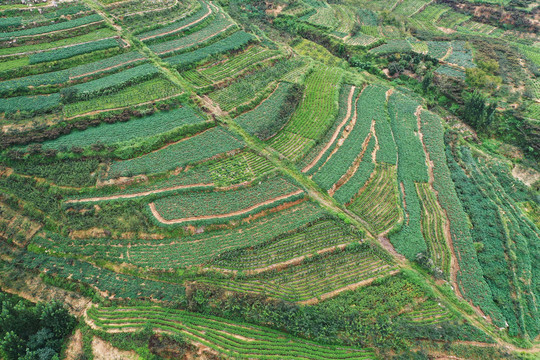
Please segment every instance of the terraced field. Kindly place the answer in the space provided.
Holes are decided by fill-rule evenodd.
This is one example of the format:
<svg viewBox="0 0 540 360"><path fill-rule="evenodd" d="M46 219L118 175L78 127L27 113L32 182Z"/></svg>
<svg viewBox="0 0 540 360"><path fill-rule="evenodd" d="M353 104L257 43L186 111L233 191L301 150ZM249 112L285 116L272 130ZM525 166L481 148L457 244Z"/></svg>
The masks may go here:
<svg viewBox="0 0 540 360"><path fill-rule="evenodd" d="M372 176L368 183L361 189L359 193L350 203L348 208L363 219L370 227L377 234L387 231L393 227L397 222L401 220L401 211L399 207L397 186L396 179L396 170L394 166L385 164L377 164Z"/></svg>
<svg viewBox="0 0 540 360"><path fill-rule="evenodd" d="M356 349L347 347L325 346L289 336L284 333L276 331L270 331L266 328L233 322L218 318L206 317L193 313L175 310L164 310L160 308L144 307L140 308L94 308L88 313L91 319L98 328L108 331L123 330L134 331L141 328L147 323L151 323L152 327L167 333L180 334L195 342L200 342L212 349L235 358L255 356L259 359L273 359L277 356L283 359L296 359L300 358L309 359L375 359L374 354L369 350Z"/></svg>
<svg viewBox="0 0 540 360"><path fill-rule="evenodd" d="M80 321L73 337L81 336L81 351L72 358L97 358L102 343L141 358L284 359L397 359L422 358L515 359L517 350L536 356L540 319L537 302L540 286L537 173L538 31L534 6L506 1L504 8L492 2L407 0L293 1L264 2L189 0L3 0L0 9L0 314L16 330L8 333L0 325L0 358L52 360L75 349L65 341L38 342L63 327L61 313L32 325L15 317L35 307L3 291L27 298L40 310L65 305Z"/></svg>

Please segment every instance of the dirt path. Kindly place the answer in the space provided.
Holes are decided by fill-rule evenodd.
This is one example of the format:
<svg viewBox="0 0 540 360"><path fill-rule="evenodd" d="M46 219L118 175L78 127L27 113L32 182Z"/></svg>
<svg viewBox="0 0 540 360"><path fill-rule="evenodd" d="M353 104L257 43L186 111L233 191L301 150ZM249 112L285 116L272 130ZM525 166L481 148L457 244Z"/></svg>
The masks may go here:
<svg viewBox="0 0 540 360"><path fill-rule="evenodd" d="M345 117L343 121L339 125L336 129L332 137L327 144L319 153L315 159L305 167L302 170L303 174L308 171L321 159L324 154L334 143L339 135L343 127L347 122L351 116L353 100L353 97L356 87L352 86L348 97L347 106L347 112Z"/></svg>
<svg viewBox="0 0 540 360"><path fill-rule="evenodd" d="M74 27L66 29L58 30L37 34L32 35L28 35L16 36L17 39L33 37L47 36L51 34L55 34L55 33L71 31L75 29L78 29L86 27L104 22L104 20L100 20L95 22L94 22ZM7 41L11 38L6 38Z"/></svg>
<svg viewBox="0 0 540 360"><path fill-rule="evenodd" d="M217 115L218 116L224 116L228 115L228 113L222 110L219 105L215 103L206 95L205 95L201 97L204 106L212 113Z"/></svg>
<svg viewBox="0 0 540 360"><path fill-rule="evenodd" d="M149 204L150 209L154 217L160 222L164 224L177 224L185 222L201 220L214 219L226 218L245 214L250 212L256 209L279 201L302 193L304 191L300 189L291 193L271 199L266 201L238 211L225 214L192 217L176 219L168 220L162 217L157 210L153 202Z"/></svg>
<svg viewBox="0 0 540 360"><path fill-rule="evenodd" d="M313 305L319 303L319 302L336 296L345 291L354 290L360 287L365 286L370 284L374 281L382 277L394 275L400 272L400 270L394 270L387 273L381 275L352 284L346 286L328 293L326 293L318 297L299 302L299 304L306 305Z"/></svg>
<svg viewBox="0 0 540 360"><path fill-rule="evenodd" d="M162 37L170 34L178 32L193 25L203 21L209 16L213 13L212 8L218 10L220 9L215 8L215 6L211 4L205 3L206 7L207 5L208 12L200 18L195 20L190 23L180 27L167 32L161 33L140 38L141 41L143 41L151 39L158 37Z"/></svg>
<svg viewBox="0 0 540 360"><path fill-rule="evenodd" d="M197 183L199 184L181 185L159 189L142 192L130 194L123 194L107 196L99 197L88 198L78 199L73 199L65 201L65 203L74 203L95 202L111 200L120 199L128 199L138 197L142 197L154 194L182 189L187 189L197 187L211 187L215 185L212 183L207 184Z"/></svg>

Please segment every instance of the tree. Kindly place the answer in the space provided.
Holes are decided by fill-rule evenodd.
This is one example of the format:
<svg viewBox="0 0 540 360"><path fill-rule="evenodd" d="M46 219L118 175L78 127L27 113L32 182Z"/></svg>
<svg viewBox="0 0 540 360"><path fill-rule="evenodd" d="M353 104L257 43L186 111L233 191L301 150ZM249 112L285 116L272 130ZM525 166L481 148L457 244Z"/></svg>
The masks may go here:
<svg viewBox="0 0 540 360"><path fill-rule="evenodd" d="M428 72L424 77L422 81L422 88L425 94L427 92L431 85L433 80L433 72Z"/></svg>
<svg viewBox="0 0 540 360"><path fill-rule="evenodd" d="M478 91L475 91L472 93L465 96L465 105L463 111L463 117L466 122L478 130L486 130L488 126L492 123L496 108L496 103L487 104L487 99Z"/></svg>

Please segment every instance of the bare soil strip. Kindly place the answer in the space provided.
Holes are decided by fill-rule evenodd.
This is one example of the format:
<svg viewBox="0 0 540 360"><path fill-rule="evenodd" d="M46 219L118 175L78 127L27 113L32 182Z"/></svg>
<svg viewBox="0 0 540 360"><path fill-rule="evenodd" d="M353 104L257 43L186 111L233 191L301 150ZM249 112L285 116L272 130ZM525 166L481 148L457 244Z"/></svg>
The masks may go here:
<svg viewBox="0 0 540 360"><path fill-rule="evenodd" d="M444 228L444 232L447 243L451 251L450 273L450 279L454 288L456 295L462 298L457 282L457 274L459 271L459 264L454 249L450 228L450 224L446 210L441 205L438 192L433 188L434 178L434 174L433 169L434 165L423 139L422 125L420 117L422 110L422 106L419 105L416 110L415 115L417 118L418 135L426 157L426 163L428 170L429 179L428 182L432 191L434 192L437 202L445 217Z"/></svg>
<svg viewBox="0 0 540 360"><path fill-rule="evenodd" d="M159 189L142 192L130 194L123 194L108 196L88 198L67 200L65 203L74 203L95 202L111 200L120 199L128 199L138 197L142 197L154 194L181 189L185 189L189 188L206 186L204 187L211 187L215 185L212 183L207 184L200 183L196 184L186 185L181 185Z"/></svg>
<svg viewBox="0 0 540 360"><path fill-rule="evenodd" d="M150 209L154 217L160 222L164 224L177 224L190 221L225 218L244 214L254 210L258 208L302 193L304 191L300 189L291 193L272 199L266 201L238 211L225 214L217 215L213 215L193 217L176 219L168 220L162 217L157 210L154 203L149 204Z"/></svg>
<svg viewBox="0 0 540 360"><path fill-rule="evenodd" d="M356 87L352 85L348 98L347 107L347 111L346 115L344 119L336 129L332 137L325 147L321 150L315 159L305 167L302 170L303 174L308 171L319 161L327 150L332 146L339 135L343 127L347 122L351 116L353 100L353 97Z"/></svg>
<svg viewBox="0 0 540 360"><path fill-rule="evenodd" d="M299 304L306 305L312 305L316 304L321 301L334 297L345 291L354 290L360 287L370 284L377 279L382 277L394 275L400 272L400 270L394 270L381 276L378 276L358 282L333 291L322 295L319 297L309 299L304 301L298 302Z"/></svg>

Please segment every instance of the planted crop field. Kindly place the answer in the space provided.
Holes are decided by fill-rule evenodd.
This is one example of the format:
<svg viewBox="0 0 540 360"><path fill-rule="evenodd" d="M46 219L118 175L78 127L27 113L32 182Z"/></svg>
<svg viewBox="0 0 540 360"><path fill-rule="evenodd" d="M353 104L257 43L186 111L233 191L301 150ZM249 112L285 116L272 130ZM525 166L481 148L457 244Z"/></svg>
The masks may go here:
<svg viewBox="0 0 540 360"><path fill-rule="evenodd" d="M77 66L72 68L23 77L0 82L0 93L6 93L11 94L26 90L30 90L30 87L35 88L40 86L61 85L69 84L69 80L80 80L85 77L97 76L120 69L124 67L133 65L146 60L144 56L138 52L130 52L119 55L103 60Z"/></svg>
<svg viewBox="0 0 540 360"><path fill-rule="evenodd" d="M87 114L111 111L115 109L121 109L146 103L150 103L157 102L162 99L166 99L180 95L183 91L170 81L160 77L159 77L137 84L137 86L130 86L115 93L106 96L102 96L88 100L66 104L63 109L64 115L67 118L79 116Z"/></svg>
<svg viewBox="0 0 540 360"><path fill-rule="evenodd" d="M242 31L238 31L223 39L204 47L199 48L193 51L170 57L164 59L166 62L175 67L182 69L191 66L191 65L208 59L214 56L236 50L239 50L247 46L250 42L255 42L257 38L253 35Z"/></svg>
<svg viewBox="0 0 540 360"><path fill-rule="evenodd" d="M372 53L381 55L385 54L398 53L403 53L412 52L413 48L409 42L405 40L390 40L385 44L381 45L370 50Z"/></svg>
<svg viewBox="0 0 540 360"><path fill-rule="evenodd" d="M220 104L220 108L225 111L230 111L237 108L241 105L249 104L253 99L257 100L257 94L265 94L265 90L270 95L267 89L271 86L277 86L276 81L301 64L297 61L293 60L282 60L272 66L268 66L255 73L242 78L226 87L211 93L209 97L216 102ZM256 102L259 103L262 99Z"/></svg>
<svg viewBox="0 0 540 360"><path fill-rule="evenodd" d="M237 279L214 281L221 287L233 291L263 294L267 296L293 302L301 302L313 299L330 297L337 290L365 282L371 279L385 275L392 271L393 266L379 257L375 251L368 246L356 244L343 249L337 249L332 253L305 259L301 264L290 266L279 271L271 271L253 275L247 275L245 279ZM204 282L213 281L204 279Z"/></svg>
<svg viewBox="0 0 540 360"><path fill-rule="evenodd" d="M368 349L360 349L348 347L328 346L293 337L288 334L253 325L233 322L228 320L177 310L167 310L160 308L143 307L139 308L93 308L88 311L88 315L97 326L105 331L115 331L129 329L136 331L143 328L147 323L157 330L167 333L180 335L193 342L202 343L214 351L236 359L241 358L274 359L301 359L326 360L351 359L360 360L375 359L375 354Z"/></svg>
<svg viewBox="0 0 540 360"><path fill-rule="evenodd" d="M404 0L395 7L392 12L402 16L409 17L421 11L422 8L427 5L431 1L425 0Z"/></svg>
<svg viewBox="0 0 540 360"><path fill-rule="evenodd" d="M452 41L451 44L452 49L451 54L444 60L449 63L454 64L460 67L469 68L476 67L473 61L472 52L469 48L467 48L466 42L462 41Z"/></svg>
<svg viewBox="0 0 540 360"><path fill-rule="evenodd" d="M241 115L234 119L236 123L249 133L263 140L273 136L285 124L288 119L283 117L283 111L283 107L288 105L286 102L293 84L285 83L280 83L274 92L266 99L254 109Z"/></svg>
<svg viewBox="0 0 540 360"><path fill-rule="evenodd" d="M294 50L299 54L303 56L310 57L326 65L331 66L344 66L345 62L341 59L335 56L331 53L323 46L311 41L303 39L293 46Z"/></svg>
<svg viewBox="0 0 540 360"><path fill-rule="evenodd" d="M262 47L254 46L241 53L230 56L223 61L219 61L208 65L203 65L197 69L185 72L181 75L197 87L202 87L221 82L229 79L233 79L245 72L258 67L264 67L263 62L274 58L280 55L279 51L274 51Z"/></svg>
<svg viewBox="0 0 540 360"><path fill-rule="evenodd" d="M102 124L96 127L74 132L54 140L43 143L44 148L60 149L64 148L79 147L85 148L97 143L108 145L124 142L128 142L143 138L156 136L177 130L182 127L201 123L205 121L202 117L189 107L182 107L174 110L161 112L147 116L133 119L127 122L119 122L112 124Z"/></svg>
<svg viewBox="0 0 540 360"><path fill-rule="evenodd" d="M60 22L54 24L20 30L16 31L8 32L0 32L0 40L8 40L23 37L27 37L36 36L58 31L69 30L78 27L86 25L103 21L100 15L96 14L91 15L87 16L68 21Z"/></svg>
<svg viewBox="0 0 540 360"><path fill-rule="evenodd" d="M321 26L330 29L335 29L339 25L339 21L333 8L326 4L324 6L318 7L315 13L309 17L306 21L315 25Z"/></svg>
<svg viewBox="0 0 540 360"><path fill-rule="evenodd" d="M441 65L435 72L438 74L446 76L453 77L463 80L465 80L466 76L466 74L463 70L447 65Z"/></svg>
<svg viewBox="0 0 540 360"><path fill-rule="evenodd" d="M470 19L470 16L456 12L453 10L448 10L442 14L436 22L437 26L452 29Z"/></svg>
<svg viewBox="0 0 540 360"><path fill-rule="evenodd" d="M115 32L108 28L103 27L77 36L74 36L58 40L46 42L32 43L26 44L24 43L17 46L0 48L0 56L10 55L17 56L23 54L27 55L47 50L61 48L104 39L115 36Z"/></svg>
<svg viewBox="0 0 540 360"><path fill-rule="evenodd" d="M355 104L350 125L348 131L343 134L336 148L331 152L322 165L313 176L313 180L324 189L330 191L332 194L344 184L349 181L357 170L360 163L364 157L368 158L372 155L367 150L370 140L373 135L372 128L377 121L386 121L384 107L387 88L372 85L364 89ZM358 184L358 189L361 185L362 184Z"/></svg>
<svg viewBox="0 0 540 360"><path fill-rule="evenodd" d="M23 96L8 98L0 98L0 113L9 113L24 112L38 114L54 110L61 107L60 96L57 92L56 94L39 96Z"/></svg>
<svg viewBox="0 0 540 360"><path fill-rule="evenodd" d="M449 52L450 46L451 46L451 42L447 41L429 41L427 42L428 48L428 55L432 57L440 60L446 57Z"/></svg>
<svg viewBox="0 0 540 360"><path fill-rule="evenodd" d="M242 223L237 227L214 232L185 236L180 239L164 239L160 241L154 241L131 239L129 247L125 240L104 238L77 240L77 241L54 234L49 234L44 237L36 236L33 241L36 246L62 253L76 253L82 256L88 256L118 262L124 262L143 267L165 270L204 264L211 261L215 257L222 253L236 249L254 246L271 240L276 237L295 232L299 228L310 222L326 216L322 209L309 201L305 201L277 212L270 213L266 216Z"/></svg>
<svg viewBox="0 0 540 360"><path fill-rule="evenodd" d="M38 327L57 333L63 316L41 319L32 327L15 325L13 333L0 330L0 358L49 360L72 355L76 358L114 357L111 347L134 358L283 359L506 359L535 354L540 328L540 238L537 175L534 169L539 103L537 19L531 0L503 0L504 4L442 0L303 0L299 1L181 0L0 0L0 317L25 326L24 309L64 308L80 323L81 353L77 354L67 337L51 343ZM10 294L21 294L37 304L32 306Z"/></svg>
<svg viewBox="0 0 540 360"><path fill-rule="evenodd" d="M269 267L275 264L283 263L295 259L302 257L309 256L319 251L333 251L336 246L349 244L360 240L359 234L352 233L343 223L333 219L322 219L298 229L294 234L277 237L252 247L241 248L223 253L213 259L209 264L212 267L234 270L240 270L244 271L249 270L255 271Z"/></svg>
<svg viewBox="0 0 540 360"><path fill-rule="evenodd" d="M117 39L111 38L76 45L48 51L37 53L29 56L29 64L36 64L46 62L56 61L65 59L99 50L103 50L119 46L120 45Z"/></svg>
<svg viewBox="0 0 540 360"><path fill-rule="evenodd" d="M378 164L372 177L366 185L362 188L357 196L348 207L352 211L368 223L375 234L380 234L392 228L401 218L401 210L399 206L398 192L396 178L396 170L394 166L385 164Z"/></svg>
<svg viewBox="0 0 540 360"><path fill-rule="evenodd" d="M292 161L296 161L305 155L308 150L315 145L315 141L311 139L286 131L282 131L276 135L276 136L269 140L269 145L283 156L291 160Z"/></svg>
<svg viewBox="0 0 540 360"><path fill-rule="evenodd" d="M422 205L422 231L424 235L430 256L438 268L447 276L450 274L451 260L450 250L446 238L446 227L448 226L445 214L438 203L437 198L429 184L417 184L417 189Z"/></svg>
<svg viewBox="0 0 540 360"><path fill-rule="evenodd" d="M238 149L244 146L244 142L240 139L222 127L218 126L197 135L166 146L158 150L130 160L116 162L111 165L108 176L114 178L122 176L132 176L140 174L160 173L178 168L188 164L202 161L223 153Z"/></svg>
<svg viewBox="0 0 540 360"><path fill-rule="evenodd" d="M65 201L66 204L104 202L114 200L119 200L139 198L159 194L162 196L168 194L176 194L189 191L214 189L214 184L207 167L201 166L176 174L148 183L138 184L122 189L107 187L103 188L98 191L93 191L90 193L83 193L75 197L71 197Z"/></svg>
<svg viewBox="0 0 540 360"><path fill-rule="evenodd" d="M115 74L81 84L70 87L74 93L73 97L79 100L86 100L103 95L117 92L127 86L139 83L157 76L159 74L159 70L152 64L142 64Z"/></svg>
<svg viewBox="0 0 540 360"><path fill-rule="evenodd" d="M420 116L423 138L433 164L434 180L433 187L437 191L440 204L448 216L453 249L458 258L459 264L456 281L460 291L466 297L470 299L492 317L496 323L501 321L502 315L490 297L485 297L486 293L490 295L491 291L484 278L482 269L478 261L477 253L474 248L470 230L469 221L462 204L459 200L456 188L452 186L452 177L447 162L447 156L443 137L444 133L441 119L434 114L427 111L422 111Z"/></svg>
<svg viewBox="0 0 540 360"><path fill-rule="evenodd" d="M177 34L188 30L198 25L218 10L216 6L201 1L202 5L199 10L192 15L184 19L181 19L170 24L156 29L140 33L136 35L139 40L144 41L149 41Z"/></svg>
<svg viewBox="0 0 540 360"><path fill-rule="evenodd" d="M251 181L271 172L276 170L275 166L267 159L250 151L244 151L240 153L226 158L209 165L209 172L216 186L221 187L225 187Z"/></svg>
<svg viewBox="0 0 540 360"><path fill-rule="evenodd" d="M379 40L378 35L379 35L377 30L377 36L371 36L373 35L363 33L363 31L358 33L353 36L348 37L344 39L345 43L350 44L348 45L368 46Z"/></svg>
<svg viewBox="0 0 540 360"><path fill-rule="evenodd" d="M306 138L315 140L320 138L326 132L333 122L337 112L337 99L343 73L341 69L335 68L321 68L315 70L306 77L306 85L305 94L303 99L284 130Z"/></svg>
<svg viewBox="0 0 540 360"><path fill-rule="evenodd" d="M398 251L409 258L414 258L419 252L426 251L426 246L421 229L421 207L415 184L419 182L428 183L428 176L426 162L426 158L422 144L417 135L418 127L419 103L412 99L398 92L394 92L389 96L388 109L391 122L392 131L394 135L398 152L398 158L397 177L400 190L401 201L405 210L405 220L400 232L392 235L390 239Z"/></svg>
<svg viewBox="0 0 540 360"><path fill-rule="evenodd" d="M47 275L67 280L74 283L80 283L102 292L108 296L129 300L130 299L153 299L161 301L179 301L184 297L185 289L182 285L175 285L144 279L129 275L119 274L113 271L97 267L87 262L51 256L43 254L35 254L29 253L18 258L20 265L31 270L36 270Z"/></svg>
<svg viewBox="0 0 540 360"><path fill-rule="evenodd" d="M175 40L154 44L149 46L150 49L161 57L171 56L171 55L190 51L190 48L199 47L206 42L210 42L216 39L228 30L232 30L236 28L232 20L222 13L219 13L209 26L207 26L200 30Z"/></svg>
<svg viewBox="0 0 540 360"><path fill-rule="evenodd" d="M261 211L269 206L273 207L280 203L298 198L302 191L297 187L282 177L274 177L250 186L244 187L238 187L227 191L195 192L160 198L149 205L168 223L179 223L203 221L217 221L221 219L228 220L236 216L245 217L249 214Z"/></svg>

